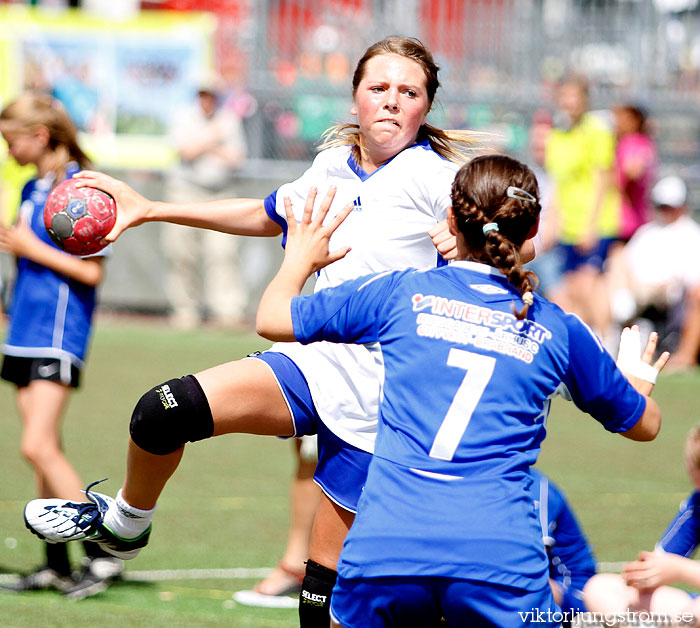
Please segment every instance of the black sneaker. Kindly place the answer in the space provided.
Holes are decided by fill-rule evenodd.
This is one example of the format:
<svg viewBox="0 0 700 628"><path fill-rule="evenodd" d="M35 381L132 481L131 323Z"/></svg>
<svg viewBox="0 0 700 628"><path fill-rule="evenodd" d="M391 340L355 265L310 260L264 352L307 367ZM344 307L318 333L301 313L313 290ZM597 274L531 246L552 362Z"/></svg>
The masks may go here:
<svg viewBox="0 0 700 628"><path fill-rule="evenodd" d="M4 584L0 586L4 591L20 593L19 592L51 590L56 590L64 593L74 584L71 576L61 575L53 569L47 566L41 566L33 572L22 577L15 583Z"/></svg>
<svg viewBox="0 0 700 628"><path fill-rule="evenodd" d="M73 585L64 591L66 598L74 600L78 600L93 596L107 589L115 580L119 579L124 570L124 561L117 558L107 557L90 558L84 559L84 568L77 576Z"/></svg>

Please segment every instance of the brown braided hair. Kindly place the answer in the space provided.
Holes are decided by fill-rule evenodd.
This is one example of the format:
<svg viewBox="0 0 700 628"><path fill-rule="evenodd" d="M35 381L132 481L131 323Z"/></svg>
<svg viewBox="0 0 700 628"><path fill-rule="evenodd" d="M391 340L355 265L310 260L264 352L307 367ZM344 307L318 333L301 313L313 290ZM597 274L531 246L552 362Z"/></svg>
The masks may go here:
<svg viewBox="0 0 700 628"><path fill-rule="evenodd" d="M525 270L520 261L519 251L537 220L540 212L539 191L535 175L526 165L508 156L491 154L477 157L459 169L452 186L452 205L458 229L464 237L471 258L498 268L521 293L525 305L518 311L513 304L513 312L519 320L525 318L533 298L532 293L537 284L537 276L531 271ZM507 194L510 186L520 189L515 193L522 198L512 198ZM496 227L485 232L484 227L490 223L495 223ZM527 200L527 194L532 195L533 200Z"/></svg>

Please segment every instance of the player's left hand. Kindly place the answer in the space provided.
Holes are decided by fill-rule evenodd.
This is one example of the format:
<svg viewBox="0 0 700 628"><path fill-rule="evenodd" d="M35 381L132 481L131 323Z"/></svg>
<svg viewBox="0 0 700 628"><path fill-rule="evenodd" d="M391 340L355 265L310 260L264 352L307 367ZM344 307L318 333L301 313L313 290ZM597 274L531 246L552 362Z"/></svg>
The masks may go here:
<svg viewBox="0 0 700 628"><path fill-rule="evenodd" d="M18 257L31 257L32 248L36 245L39 240L30 228L21 219L13 226L8 228L4 227L0 227L0 250L13 254Z"/></svg>
<svg viewBox="0 0 700 628"><path fill-rule="evenodd" d="M450 233L447 220L443 220L432 227L428 233L432 240L435 247L443 258L448 261L456 259L457 255L457 242L456 237Z"/></svg>
<svg viewBox="0 0 700 628"><path fill-rule="evenodd" d="M661 552L653 552L643 551L639 553L638 560L625 564L623 568L623 577L627 584L641 590L647 590L675 582L683 581L685 562L690 559L677 555Z"/></svg>
<svg viewBox="0 0 700 628"><path fill-rule="evenodd" d="M301 222L297 223L289 196L284 198L284 202L287 220L287 239L283 264L289 268L303 269L307 272L307 276L344 257L350 250L349 245L331 253L329 249L329 242L332 235L352 211L354 205L348 204L329 220L327 225L323 224L332 204L336 191L335 187L331 187L314 215L314 209L317 193L316 188L312 188L308 194Z"/></svg>
<svg viewBox="0 0 700 628"><path fill-rule="evenodd" d="M638 325L634 325L630 328L625 327L622 331L617 361L617 365L637 391L645 395L650 395L654 387L658 373L664 368L670 357L669 352L663 352L656 361L652 364L658 341L658 335L655 331L650 334L643 352L641 348L641 342L640 331Z"/></svg>

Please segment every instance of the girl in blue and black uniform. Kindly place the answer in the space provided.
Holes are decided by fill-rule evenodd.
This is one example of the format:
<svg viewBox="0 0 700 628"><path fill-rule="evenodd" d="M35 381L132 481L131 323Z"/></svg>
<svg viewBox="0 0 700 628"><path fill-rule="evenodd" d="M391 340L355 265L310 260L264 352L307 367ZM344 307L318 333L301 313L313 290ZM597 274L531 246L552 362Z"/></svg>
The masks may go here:
<svg viewBox="0 0 700 628"><path fill-rule="evenodd" d="M9 154L21 165L34 164L38 174L25 185L16 223L11 228L0 227L0 249L13 254L17 261L17 272L9 310L9 324L3 348L4 357L0 377L17 386L16 401L22 421L21 452L34 469L39 495L81 499L83 483L61 448L60 425L71 390L78 387L91 330L97 287L103 277L104 250L95 256L82 258L63 252L50 239L44 227L43 210L47 197L56 184L90 164L77 142L75 127L59 102L46 95L26 93L4 108L0 116L0 131L8 144ZM65 545L46 545L46 563L14 584L5 587L16 591L58 589L71 597L80 598L104 589L124 568L120 560L105 555L95 543L85 543L88 558L81 576L74 582Z"/></svg>

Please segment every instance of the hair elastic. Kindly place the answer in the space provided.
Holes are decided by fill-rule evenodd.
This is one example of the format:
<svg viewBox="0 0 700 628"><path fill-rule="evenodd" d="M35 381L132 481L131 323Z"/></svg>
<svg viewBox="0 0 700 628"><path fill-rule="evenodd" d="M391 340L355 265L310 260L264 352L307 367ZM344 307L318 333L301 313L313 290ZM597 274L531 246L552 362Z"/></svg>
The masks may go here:
<svg viewBox="0 0 700 628"><path fill-rule="evenodd" d="M531 306L534 304L534 296L532 291L528 291L524 293L523 293L521 299L522 297L522 300L526 305Z"/></svg>
<svg viewBox="0 0 700 628"><path fill-rule="evenodd" d="M506 195L511 198L529 202L537 202L536 197L521 188L514 186L509 186L506 191Z"/></svg>
<svg viewBox="0 0 700 628"><path fill-rule="evenodd" d="M499 231L499 227L497 223L493 222L490 222L485 224L482 228L484 236L485 235L491 231Z"/></svg>

